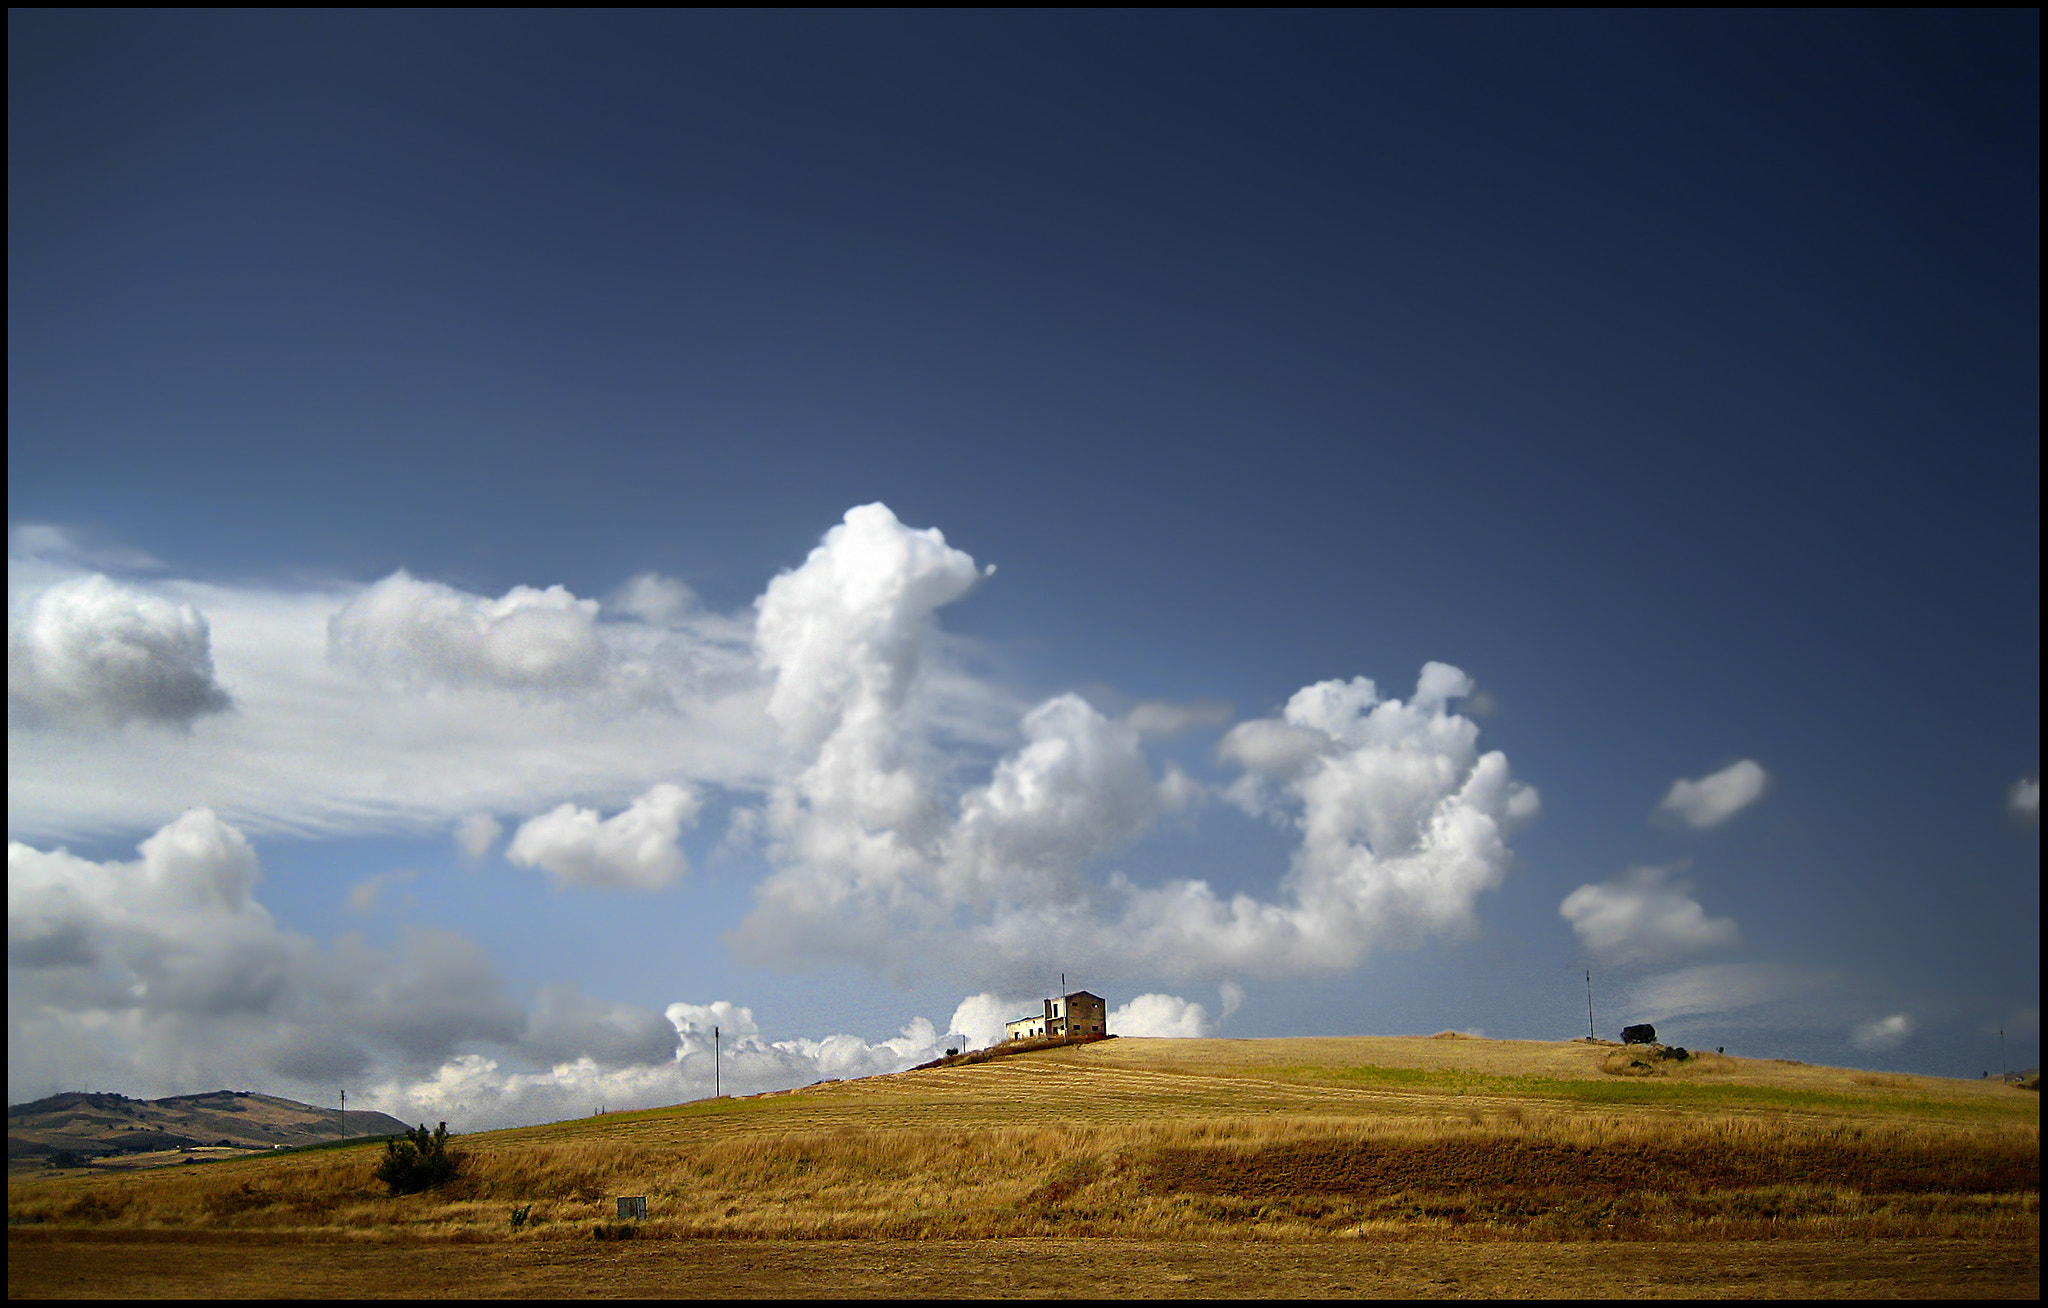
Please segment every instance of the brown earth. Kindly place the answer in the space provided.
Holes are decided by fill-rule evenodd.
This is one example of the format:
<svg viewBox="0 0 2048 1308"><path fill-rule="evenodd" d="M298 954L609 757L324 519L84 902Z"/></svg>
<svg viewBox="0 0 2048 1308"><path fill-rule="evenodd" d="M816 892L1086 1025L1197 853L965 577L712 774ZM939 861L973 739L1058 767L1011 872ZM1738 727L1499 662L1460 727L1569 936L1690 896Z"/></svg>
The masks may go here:
<svg viewBox="0 0 2048 1308"><path fill-rule="evenodd" d="M2037 1298L2040 1290L2039 1245L1945 1240L1529 1243L1183 1242L1122 1240L804 1241L633 1241L620 1243L472 1244L297 1239L254 1232L234 1234L10 1231L8 1258L9 1298L861 1298Z"/></svg>

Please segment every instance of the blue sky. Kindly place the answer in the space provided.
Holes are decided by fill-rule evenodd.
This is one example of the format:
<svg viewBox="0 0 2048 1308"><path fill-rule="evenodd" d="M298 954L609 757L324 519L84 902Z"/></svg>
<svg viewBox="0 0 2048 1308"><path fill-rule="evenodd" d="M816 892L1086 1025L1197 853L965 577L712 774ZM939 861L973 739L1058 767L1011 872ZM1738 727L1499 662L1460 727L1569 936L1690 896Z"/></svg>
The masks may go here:
<svg viewBox="0 0 2048 1308"><path fill-rule="evenodd" d="M97 13L10 13L9 1098L85 1083L140 1095L247 1086L489 1126L708 1094L707 1027L722 1027L729 1087L764 1088L905 1065L1068 983L1105 994L1127 1034L1584 1033L1588 968L1601 1035L1649 1019L1675 1041L1751 1054L1966 1076L2039 1061L2038 16L2034 14Z"/></svg>

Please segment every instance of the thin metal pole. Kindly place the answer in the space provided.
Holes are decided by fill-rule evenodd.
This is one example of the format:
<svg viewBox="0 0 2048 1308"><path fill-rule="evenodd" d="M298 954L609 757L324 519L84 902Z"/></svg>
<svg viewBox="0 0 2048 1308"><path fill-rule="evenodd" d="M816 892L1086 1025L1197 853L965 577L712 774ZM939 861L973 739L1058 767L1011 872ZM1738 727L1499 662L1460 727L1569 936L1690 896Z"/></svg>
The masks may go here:
<svg viewBox="0 0 2048 1308"><path fill-rule="evenodd" d="M1597 1038L1595 1032L1592 996L1590 984L1590 970L1586 974L1589 1027L1589 1039Z"/></svg>
<svg viewBox="0 0 2048 1308"><path fill-rule="evenodd" d="M720 1028L714 1024L714 1097L720 1097L722 1092L720 1080L719 1053Z"/></svg>

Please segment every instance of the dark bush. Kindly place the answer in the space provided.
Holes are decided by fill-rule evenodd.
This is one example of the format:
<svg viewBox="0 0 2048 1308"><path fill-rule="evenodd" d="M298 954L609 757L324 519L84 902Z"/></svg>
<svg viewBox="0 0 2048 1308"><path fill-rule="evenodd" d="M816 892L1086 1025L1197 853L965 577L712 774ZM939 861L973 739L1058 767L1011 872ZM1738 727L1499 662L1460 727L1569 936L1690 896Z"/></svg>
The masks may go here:
<svg viewBox="0 0 2048 1308"><path fill-rule="evenodd" d="M385 1155L373 1174L374 1179L387 1183L393 1196L421 1192L450 1180L457 1171L457 1157L447 1150L448 1132L443 1121L431 1135L422 1126L387 1142Z"/></svg>

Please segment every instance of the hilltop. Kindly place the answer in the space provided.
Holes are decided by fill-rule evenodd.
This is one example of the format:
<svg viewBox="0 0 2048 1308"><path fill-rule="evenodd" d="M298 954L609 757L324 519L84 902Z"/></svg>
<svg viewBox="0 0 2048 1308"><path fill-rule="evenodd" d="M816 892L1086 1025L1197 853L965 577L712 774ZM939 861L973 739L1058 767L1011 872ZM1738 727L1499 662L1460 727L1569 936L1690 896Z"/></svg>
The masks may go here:
<svg viewBox="0 0 2048 1308"><path fill-rule="evenodd" d="M102 1092L64 1092L8 1108L8 1156L11 1168L47 1165L53 1161L85 1163L101 1160L137 1167L184 1159L197 1152L206 1157L327 1142L344 1137L343 1123L337 1110L247 1091L224 1090L150 1100ZM383 1137L406 1129L406 1124L380 1112L348 1111L345 1135Z"/></svg>
<svg viewBox="0 0 2048 1308"><path fill-rule="evenodd" d="M438 1189L395 1197L371 1178L383 1151L375 1142L253 1155L204 1167L19 1174L9 1182L10 1294L268 1295L281 1283L332 1296L417 1282L425 1242L443 1295L1061 1296L1486 1295L1665 1297L2038 1295L2039 1095L2012 1086L1707 1055L1620 1074L1602 1069L1617 1048L1606 1041L1497 1041L1444 1037L1242 1040L1107 1040L775 1092L457 1136L458 1175ZM645 1197L645 1220L619 1220L618 1199ZM701 1275L677 1281L678 1253Z"/></svg>
<svg viewBox="0 0 2048 1308"><path fill-rule="evenodd" d="M213 1227L471 1229L485 1238L588 1236L618 1196L648 1196L647 1235L768 1238L1125 1235L1147 1238L1334 1237L1374 1232L1410 1238L1485 1231L1528 1238L1723 1238L1760 1233L1977 1234L2037 1229L2039 1096L1999 1083L1873 1073L1707 1054L1627 1076L1603 1070L1615 1048L1607 1042L1500 1041L1447 1035L1435 1038L1109 1040L778 1092L459 1136L460 1176L441 1191L394 1200L369 1182L374 1146L250 1159L175 1175L26 1182L10 1189L11 1220Z"/></svg>

